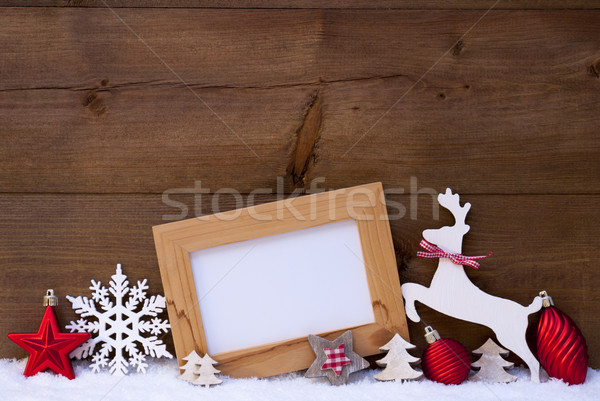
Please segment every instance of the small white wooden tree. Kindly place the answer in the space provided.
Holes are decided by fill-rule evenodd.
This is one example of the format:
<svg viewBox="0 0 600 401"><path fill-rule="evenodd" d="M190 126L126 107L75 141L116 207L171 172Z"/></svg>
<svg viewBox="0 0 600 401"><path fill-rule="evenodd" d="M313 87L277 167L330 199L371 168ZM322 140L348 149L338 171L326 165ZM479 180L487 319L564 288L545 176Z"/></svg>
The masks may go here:
<svg viewBox="0 0 600 401"><path fill-rule="evenodd" d="M222 383L222 381L213 375L221 372L212 366L218 363L207 354L205 354L203 358L202 357L199 363L199 366L195 373L199 375L192 383L198 385L204 385L207 389L212 384L214 385Z"/></svg>
<svg viewBox="0 0 600 401"><path fill-rule="evenodd" d="M401 380L414 380L419 379L423 376L422 372L414 370L411 366L411 364L419 363L420 359L413 356L408 353L407 349L412 349L416 347L402 338L399 334L395 334L393 338L386 344L379 349L382 351L388 351L387 355L383 358L377 361L377 364L386 368L383 371L375 375L375 379L382 381Z"/></svg>
<svg viewBox="0 0 600 401"><path fill-rule="evenodd" d="M184 365L179 367L183 370L183 373L177 377L180 379L190 382L193 382L196 377L196 366L200 363L201 359L199 355L194 350L185 357L182 358L182 360L187 361Z"/></svg>
<svg viewBox="0 0 600 401"><path fill-rule="evenodd" d="M193 350L192 352L182 359L188 362L179 368L185 371L177 377L196 385L203 385L208 388L212 384L219 384L223 381L213 376L216 374L221 372L212 366L218 363L207 354L201 357Z"/></svg>
<svg viewBox="0 0 600 401"><path fill-rule="evenodd" d="M499 346L490 338L481 346L481 347L471 352L476 355L481 355L480 359L472 363L472 367L480 368L480 370L474 375L469 378L470 381L497 383L497 382L506 383L515 381L518 378L505 372L505 368L510 368L514 366L514 364L503 359L503 356L508 356L509 351Z"/></svg>

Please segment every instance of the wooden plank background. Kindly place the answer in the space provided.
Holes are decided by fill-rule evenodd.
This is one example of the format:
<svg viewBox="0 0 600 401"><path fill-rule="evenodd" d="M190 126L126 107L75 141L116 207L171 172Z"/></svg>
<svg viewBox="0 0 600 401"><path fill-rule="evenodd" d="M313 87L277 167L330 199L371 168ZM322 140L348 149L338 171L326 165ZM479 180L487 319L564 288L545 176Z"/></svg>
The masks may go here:
<svg viewBox="0 0 600 401"><path fill-rule="evenodd" d="M153 292L162 292L150 226L165 222L179 210L163 201L163 192L188 187L170 198L187 206L189 218L197 211L228 210L240 205L233 196L216 193L221 187L239 190L244 207L251 191L263 188L255 203L270 201L315 184L326 190L381 180L389 191L388 204L401 281L428 284L437 263L414 257L423 230L452 222L443 209L438 216L431 193L451 187L472 203L464 249L466 254L495 253L468 276L483 290L527 305L541 288L549 291L558 306L578 323L588 341L592 366L600 369L600 278L592 252L599 247L600 155L600 9L598 1L331 1L325 6L313 0L290 2L120 1L0 1L0 212L0 357L24 357L24 352L5 337L8 332L35 331L42 315L41 298L46 288L54 288L62 298L58 311L63 325L75 318L64 295L89 295L89 279L107 282L119 262L131 281L147 277ZM421 305L421 316L443 334L460 340L471 350L481 345L491 333L488 329L446 317ZM422 324L410 324L412 340L422 348ZM209 192L194 200L193 185L200 185Z"/></svg>

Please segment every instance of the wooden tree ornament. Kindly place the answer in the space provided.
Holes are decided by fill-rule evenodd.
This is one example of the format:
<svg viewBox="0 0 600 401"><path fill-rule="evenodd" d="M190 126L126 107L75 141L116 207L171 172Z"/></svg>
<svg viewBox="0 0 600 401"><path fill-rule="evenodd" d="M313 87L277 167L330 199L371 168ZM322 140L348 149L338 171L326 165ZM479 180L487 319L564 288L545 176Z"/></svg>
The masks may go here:
<svg viewBox="0 0 600 401"><path fill-rule="evenodd" d="M415 283L405 283L402 287L402 293L405 299L406 314L413 322L419 322L420 318L415 307L415 301L421 302L433 309L452 317L484 325L492 329L500 343L521 358L530 369L532 381L539 382L539 363L527 345L525 335L528 324L528 315L539 311L542 305L541 297L535 297L532 303L526 307L510 300L490 295L482 291L470 281L464 270L463 265L468 265L477 269L478 263L473 260L484 257L470 257L462 255L462 238L471 228L464 222L471 205L467 203L461 207L459 201L459 195L454 193L448 188L445 194L438 194L439 203L453 214L456 221L454 226L446 226L439 229L431 229L423 231L424 240L421 245L430 252L418 252L419 256L440 258L438 266L429 288Z"/></svg>
<svg viewBox="0 0 600 401"><path fill-rule="evenodd" d="M415 370L410 365L420 362L420 358L416 358L408 353L407 349L413 349L417 347L402 338L399 334L395 334L393 338L379 350L388 352L386 356L375 363L386 368L383 371L375 375L374 378L380 381L403 380L417 380L423 378L423 373Z"/></svg>
<svg viewBox="0 0 600 401"><path fill-rule="evenodd" d="M330 341L324 338L313 335L308 335L308 341L316 356L316 358L307 371L305 377L313 378L326 376L332 385L337 385L347 384L349 374L369 367L369 362L353 351L353 341L352 332L349 330L334 340Z"/></svg>
<svg viewBox="0 0 600 401"><path fill-rule="evenodd" d="M185 357L181 359L187 362L179 368L184 371L178 378L185 381L192 382L195 380L197 374L195 373L197 365L200 362L201 358L194 349L192 352Z"/></svg>
<svg viewBox="0 0 600 401"><path fill-rule="evenodd" d="M212 366L218 363L207 354L206 353L199 363L199 366L196 371L198 377L191 383L198 385L203 385L208 389L212 383L214 385L221 384L223 381L213 376L221 372Z"/></svg>
<svg viewBox="0 0 600 401"><path fill-rule="evenodd" d="M503 359L503 357L508 356L509 351L499 346L490 338L482 345L482 346L471 352L476 355L481 355L480 359L472 363L471 367L479 368L481 369L467 380L479 382L498 383L508 383L517 380L516 376L511 375L505 371L505 368L512 368L514 364Z"/></svg>
<svg viewBox="0 0 600 401"><path fill-rule="evenodd" d="M184 371L178 378L192 383L196 385L204 385L207 389L211 384L216 385L223 382L214 375L221 372L212 366L218 363L207 354L201 357L193 350L192 352L182 359L188 362L179 368Z"/></svg>

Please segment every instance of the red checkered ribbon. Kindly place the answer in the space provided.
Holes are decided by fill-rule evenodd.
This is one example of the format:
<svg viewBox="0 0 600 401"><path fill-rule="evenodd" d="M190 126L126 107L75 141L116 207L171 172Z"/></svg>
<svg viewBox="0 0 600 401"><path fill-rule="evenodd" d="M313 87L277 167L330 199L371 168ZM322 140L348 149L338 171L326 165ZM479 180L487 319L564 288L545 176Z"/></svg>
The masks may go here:
<svg viewBox="0 0 600 401"><path fill-rule="evenodd" d="M321 370L332 369L338 376L341 374L343 366L352 363L350 359L345 356L344 349L344 344L341 344L340 346L334 349L324 348L324 351L328 359L326 361L321 368Z"/></svg>
<svg viewBox="0 0 600 401"><path fill-rule="evenodd" d="M447 252L423 239L420 243L420 246L428 252L418 251L417 254L418 257L431 258L448 258L454 263L460 265L465 265L477 269L481 265L475 260L489 257L492 253L491 251L488 255L478 256L465 256L459 253L455 253Z"/></svg>

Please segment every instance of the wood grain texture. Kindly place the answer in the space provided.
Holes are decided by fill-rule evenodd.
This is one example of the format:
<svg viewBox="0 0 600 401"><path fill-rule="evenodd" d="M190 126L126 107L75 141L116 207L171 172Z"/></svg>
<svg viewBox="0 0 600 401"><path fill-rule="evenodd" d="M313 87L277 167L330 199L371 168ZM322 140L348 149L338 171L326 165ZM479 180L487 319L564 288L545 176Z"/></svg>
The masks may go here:
<svg viewBox="0 0 600 401"><path fill-rule="evenodd" d="M0 316L12 316L0 320L0 336L5 337L8 332L36 331L42 314L41 298L47 288L54 288L59 297L58 318L64 324L77 318L64 296L89 295L90 279L108 282L116 264L121 262L132 280L148 278L149 293L163 293L153 240L151 226L163 223L162 216L172 214L174 209L162 203L161 195L141 195L1 194L0 199L0 282L2 286ZM591 212L600 200L598 195L472 195L462 197L473 204L468 220L471 230L465 237L464 254L481 254L493 249L493 256L484 260L479 270L467 272L472 282L484 291L527 305L543 288L551 293L556 305L577 322L588 342L591 366L600 367L600 319L594 311L600 309L600 297L595 289L600 285L592 252L600 246L596 233L598 224ZM422 195L413 199L408 195L394 195L387 198L398 267L401 282L430 283L438 261L415 258L422 230L452 223L451 216L442 210L439 214L439 222L435 220L432 195ZM474 350L493 334L488 328L447 317L418 303L417 308L424 322L435 325L442 336L455 338ZM423 326L410 323L411 343L424 350ZM21 349L6 341L0 343L0 357L25 356ZM235 199L220 196L218 200L223 211L235 208ZM190 212L194 210L192 195L179 195L176 199L188 205ZM203 210L210 210L213 197L206 195L202 201ZM166 336L170 352L174 353L171 336ZM264 195L256 203L277 199ZM411 216L411 208L417 212Z"/></svg>
<svg viewBox="0 0 600 401"><path fill-rule="evenodd" d="M119 10L120 16L153 49L155 55L108 9L8 9L0 15L0 46L7 51L0 74L0 112L5 146L1 149L0 183L4 192L159 193L170 188L188 188L198 181L213 191L228 186L247 193L257 188L276 188L276 176L284 176L286 192L324 176L328 189L381 180L409 191L412 176L430 187L443 187L449 183L460 193L596 193L600 191L597 130L600 120L596 105L600 102L600 11L500 11L488 14L458 45L457 40L479 19L480 12L464 11L204 10Z"/></svg>
<svg viewBox="0 0 600 401"><path fill-rule="evenodd" d="M451 0L444 1L434 0L333 0L326 1L318 0L297 0L293 1L279 0L214 0L104 0L4 0L0 2L0 6L27 7L35 6L50 7L105 7L109 6L115 8L133 7L158 8L217 8L221 9L236 8L278 9L283 8L352 9L457 9L461 10L476 9L488 10L491 6L495 9L596 9L600 8L600 3L596 0Z"/></svg>

